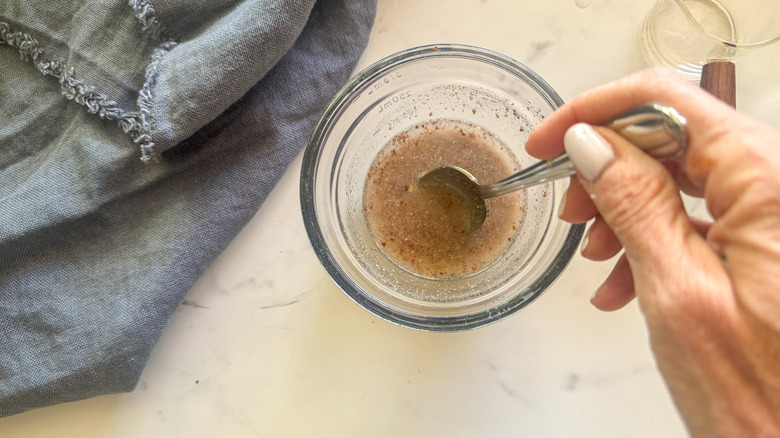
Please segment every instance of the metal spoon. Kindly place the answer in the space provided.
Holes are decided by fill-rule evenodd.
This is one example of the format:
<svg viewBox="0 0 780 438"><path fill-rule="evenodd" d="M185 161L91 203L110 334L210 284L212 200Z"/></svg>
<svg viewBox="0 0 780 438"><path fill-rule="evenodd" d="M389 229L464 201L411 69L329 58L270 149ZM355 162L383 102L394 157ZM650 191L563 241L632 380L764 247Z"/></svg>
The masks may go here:
<svg viewBox="0 0 780 438"><path fill-rule="evenodd" d="M548 161L543 161L522 170L502 180L487 184L480 184L476 178L467 171L457 166L444 166L431 170L420 179L420 184L443 187L463 197L469 212L469 231L474 232L486 221L488 213L488 203L486 199L546 182L574 175L576 171L565 153ZM654 158L677 158L683 156L687 143L686 121L675 109L652 103L639 107L620 116L605 126L618 133Z"/></svg>

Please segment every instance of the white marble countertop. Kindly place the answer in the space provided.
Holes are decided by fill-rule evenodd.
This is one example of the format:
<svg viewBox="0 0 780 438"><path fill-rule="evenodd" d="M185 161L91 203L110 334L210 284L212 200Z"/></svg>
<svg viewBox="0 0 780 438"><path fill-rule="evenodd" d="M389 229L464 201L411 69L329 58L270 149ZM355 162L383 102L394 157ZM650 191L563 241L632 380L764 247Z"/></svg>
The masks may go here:
<svg viewBox="0 0 780 438"><path fill-rule="evenodd" d="M644 323L635 303L615 313L599 313L587 301L612 266L576 258L558 282L532 305L508 319L488 327L457 334L431 334L387 324L356 305L332 283L310 247L300 214L298 193L299 157L251 222L204 274L166 328L135 391L39 409L0 420L0 437L72 437L388 437L403 436L492 437L515 436L552 437L680 437L687 436L650 354ZM375 26L359 69L397 50L428 43L460 43L481 46L504 53L528 65L549 82L565 100L582 91L645 67L638 46L638 33L644 16L655 0L552 0L380 0ZM738 108L780 128L780 89L775 79L780 73L778 47L747 54L738 63Z"/></svg>

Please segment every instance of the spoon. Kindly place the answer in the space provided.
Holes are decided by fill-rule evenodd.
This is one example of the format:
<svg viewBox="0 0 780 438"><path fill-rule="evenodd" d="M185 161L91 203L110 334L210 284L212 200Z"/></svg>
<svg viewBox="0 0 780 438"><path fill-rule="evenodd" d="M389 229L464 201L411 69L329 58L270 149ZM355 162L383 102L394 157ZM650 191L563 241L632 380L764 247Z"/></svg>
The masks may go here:
<svg viewBox="0 0 780 438"><path fill-rule="evenodd" d="M542 161L499 181L487 184L480 184L474 176L464 169L456 166L444 166L431 170L420 179L420 185L438 186L446 189L464 198L469 214L469 232L474 232L486 221L488 213L488 198L497 196L550 181L575 175L574 167L565 153L547 161ZM684 154L687 142L686 120L673 109L654 103L641 106L622 115L606 125L654 158L679 158Z"/></svg>

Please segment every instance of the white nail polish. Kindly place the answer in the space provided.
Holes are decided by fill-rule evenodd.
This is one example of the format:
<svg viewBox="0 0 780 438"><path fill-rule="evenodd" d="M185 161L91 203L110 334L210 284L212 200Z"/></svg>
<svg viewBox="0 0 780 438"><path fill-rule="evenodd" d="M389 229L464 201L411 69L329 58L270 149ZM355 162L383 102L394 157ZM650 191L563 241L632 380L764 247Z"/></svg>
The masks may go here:
<svg viewBox="0 0 780 438"><path fill-rule="evenodd" d="M566 132L564 138L564 144L565 150L575 167L583 177L589 181L594 181L614 158L614 153L610 144L589 125L584 123L577 123L569 128Z"/></svg>

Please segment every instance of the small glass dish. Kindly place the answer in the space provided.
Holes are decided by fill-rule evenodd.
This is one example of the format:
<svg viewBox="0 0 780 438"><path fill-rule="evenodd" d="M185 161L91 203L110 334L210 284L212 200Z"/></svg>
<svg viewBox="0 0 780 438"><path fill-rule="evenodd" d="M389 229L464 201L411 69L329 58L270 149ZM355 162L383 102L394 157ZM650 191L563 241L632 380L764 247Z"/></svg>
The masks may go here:
<svg viewBox="0 0 780 438"><path fill-rule="evenodd" d="M301 175L301 205L305 226L314 250L333 281L354 301L380 318L409 328L447 332L468 330L498 321L526 306L551 286L564 270L577 250L584 229L584 225L572 225L557 219L556 209L567 186L567 181L548 182L525 191L523 220L511 242L501 256L482 270L462 277L429 278L404 269L387 256L375 241L363 211L365 181L376 156L392 138L416 125L442 119L462 121L486 129L506 145L518 167L526 167L538 161L525 153L524 144L530 132L563 102L549 85L527 67L498 53L471 46L441 44L415 48L394 54L373 64L352 78L329 104L315 128L304 153Z"/></svg>

